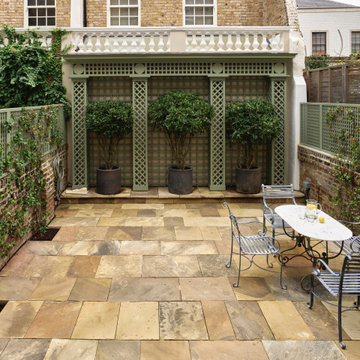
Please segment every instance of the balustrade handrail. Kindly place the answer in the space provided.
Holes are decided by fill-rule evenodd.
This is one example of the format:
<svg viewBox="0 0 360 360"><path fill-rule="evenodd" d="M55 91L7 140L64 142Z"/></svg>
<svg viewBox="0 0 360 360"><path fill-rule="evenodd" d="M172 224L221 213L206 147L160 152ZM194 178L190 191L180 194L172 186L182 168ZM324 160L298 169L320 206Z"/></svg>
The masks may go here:
<svg viewBox="0 0 360 360"><path fill-rule="evenodd" d="M96 28L64 28L70 31L68 42L74 44L68 54L123 53L159 53L163 52L172 53L244 52L287 52L289 48L289 38L290 28L282 26L230 26L226 27L210 26L202 27L185 26L181 27L152 27ZM49 35L50 28L40 29L39 34L43 40L44 46L48 46L51 39ZM26 29L18 29L19 33Z"/></svg>

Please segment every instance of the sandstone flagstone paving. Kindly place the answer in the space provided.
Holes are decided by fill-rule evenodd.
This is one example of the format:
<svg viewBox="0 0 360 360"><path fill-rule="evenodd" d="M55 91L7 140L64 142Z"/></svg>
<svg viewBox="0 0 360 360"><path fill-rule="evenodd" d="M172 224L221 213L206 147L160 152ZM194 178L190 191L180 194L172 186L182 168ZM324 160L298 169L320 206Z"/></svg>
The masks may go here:
<svg viewBox="0 0 360 360"><path fill-rule="evenodd" d="M107 301L110 289L111 283L111 279L101 278L78 278L71 292L69 297L69 301Z"/></svg>
<svg viewBox="0 0 360 360"><path fill-rule="evenodd" d="M179 300L181 299L178 279L172 278L114 278L112 281L109 297L109 301L166 301Z"/></svg>
<svg viewBox="0 0 360 360"><path fill-rule="evenodd" d="M208 336L202 310L201 303L199 302L160 302L160 338L166 340L207 340Z"/></svg>
<svg viewBox="0 0 360 360"><path fill-rule="evenodd" d="M319 359L324 360L328 359L335 360L345 360L345 357L333 342L327 341L263 341L263 344L270 360L285 360L289 359L294 360L300 360Z"/></svg>
<svg viewBox="0 0 360 360"><path fill-rule="evenodd" d="M0 356L0 360L36 360L43 360L46 353L48 349L50 343L50 339L11 339L3 351Z"/></svg>
<svg viewBox="0 0 360 360"><path fill-rule="evenodd" d="M148 340L159 339L159 317L158 315L159 311L157 302L121 302L120 312L116 335L116 339L133 340L146 339Z"/></svg>
<svg viewBox="0 0 360 360"><path fill-rule="evenodd" d="M51 342L47 352L45 356L44 360L67 360L71 359L82 360L94 360L97 348L97 342L89 340L73 340L57 339L53 339Z"/></svg>
<svg viewBox="0 0 360 360"><path fill-rule="evenodd" d="M131 341L109 340L100 340L98 344L95 360L136 360L140 359L140 341Z"/></svg>
<svg viewBox="0 0 360 360"><path fill-rule="evenodd" d="M241 273L240 288L231 287L237 276L238 256L234 256L232 268L226 268L230 250L230 222L221 200L200 199L206 192L197 190L198 201L192 203L187 196L176 196L166 199L134 198L114 204L61 204L57 210L59 215L50 226L59 221L64 224L52 241L33 241L26 243L0 272L0 360L74 359L99 360L177 360L298 359L335 360L344 358L356 360L360 357L360 312L348 312L344 314L344 336L347 350L338 349L336 309L316 300L312 311L307 308L308 294L300 286L301 278L312 271L311 262L301 258L292 259L284 268L284 280L288 287L287 291L279 289L279 274L265 272L255 266ZM248 235L256 233L261 227L261 203L232 203L232 210L241 217L240 222L254 220L258 223L241 224L241 231ZM283 249L294 243L281 236L280 243ZM256 257L257 264L266 267L266 257ZM320 285L316 290L327 299L331 299ZM276 271L280 268L277 259L270 258ZM340 267L340 259L331 260L331 266ZM126 188L126 196L130 197L131 190Z"/></svg>
<svg viewBox="0 0 360 360"><path fill-rule="evenodd" d="M118 313L119 313L120 303L112 302L84 302L71 337L75 339L113 339L115 335Z"/></svg>
<svg viewBox="0 0 360 360"><path fill-rule="evenodd" d="M141 345L141 360L191 360L190 356L190 352L189 345L187 341L170 341L172 342L164 341L143 341Z"/></svg>

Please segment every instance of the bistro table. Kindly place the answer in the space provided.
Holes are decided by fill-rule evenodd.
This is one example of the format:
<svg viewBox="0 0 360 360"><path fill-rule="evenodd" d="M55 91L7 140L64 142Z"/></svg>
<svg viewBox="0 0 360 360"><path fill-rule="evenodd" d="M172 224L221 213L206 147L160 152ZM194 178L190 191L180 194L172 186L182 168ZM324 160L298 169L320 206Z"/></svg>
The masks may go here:
<svg viewBox="0 0 360 360"><path fill-rule="evenodd" d="M304 247L304 252L300 254L296 254L291 256L283 256L283 264L285 264L294 257L301 256L312 261L317 258L321 258L327 262L328 260L339 256L342 250L342 246L334 256L329 257L328 250L328 242L344 241L352 237L352 231L326 213L320 210L318 216L324 218L324 222L321 224L317 218L314 222L310 222L305 216L305 206L301 205L282 205L275 208L275 212L280 216L282 220L288 224L298 235L295 236L296 242L295 246L289 249L283 250L281 253L283 254L296 248L297 247ZM321 252L314 248L324 241L326 242L326 252ZM311 244L310 239L317 240L316 244ZM286 232L285 225L284 227L285 233L293 238L293 237Z"/></svg>

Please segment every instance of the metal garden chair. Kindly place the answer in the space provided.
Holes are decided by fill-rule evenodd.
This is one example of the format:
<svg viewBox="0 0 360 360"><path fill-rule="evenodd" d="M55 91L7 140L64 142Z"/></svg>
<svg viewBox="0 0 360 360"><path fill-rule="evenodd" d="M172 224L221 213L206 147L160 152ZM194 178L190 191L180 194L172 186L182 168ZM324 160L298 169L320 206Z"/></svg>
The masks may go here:
<svg viewBox="0 0 360 360"><path fill-rule="evenodd" d="M295 199L293 185L266 185L262 184L263 202L263 233L266 234L267 230L266 224L267 222L271 225L272 229L272 240L275 241L275 234L277 229L282 229L287 228L290 230L292 230L290 226L286 223L283 224L283 220L275 213L273 207L279 204L274 201L283 200L291 200L294 205L297 205ZM278 234L285 234L282 232Z"/></svg>
<svg viewBox="0 0 360 360"><path fill-rule="evenodd" d="M340 242L334 242L335 245L341 249L341 248L345 255L359 254L360 252L360 236L352 236L351 238L343 242L339 241ZM351 222L343 220L339 220L339 222L340 222L346 225L346 224L355 225L360 225L360 222Z"/></svg>
<svg viewBox="0 0 360 360"><path fill-rule="evenodd" d="M338 298L337 302L338 322L338 335L341 348L345 349L346 345L342 340L342 313L346 311L355 310L359 310L360 300L360 254L355 255L346 255L344 259L341 271L337 272L332 271L325 261L318 259L313 263L313 273L311 274L310 285L310 299L308 306L311 310L313 305L314 296L321 297L314 292L314 278L316 277L330 294ZM356 296L356 300L353 306L342 306L342 299L343 295ZM332 305L337 305L332 303L325 301Z"/></svg>
<svg viewBox="0 0 360 360"><path fill-rule="evenodd" d="M263 270L271 272L279 273L280 277L280 285L283 290L287 289L286 285L283 284L282 279L282 256L279 250L279 244L273 242L271 238L262 234L247 236L242 235L239 228L238 219L233 214L228 204L224 201L223 206L228 208L231 227L231 250L229 262L226 265L227 269L231 267L233 254L239 254L239 265L237 281L233 283L233 287L239 287L240 275L241 272L249 269L253 264ZM256 263L255 264L254 257L258 255L267 255L267 263L270 268L273 268L272 264L268 262L268 256L273 255L274 257L279 256L280 260L280 271L277 271L264 268ZM243 256L249 261L249 265L245 269L241 269L241 265ZM234 252L234 241L235 239L239 247L239 252ZM248 224L258 221L250 221L241 224Z"/></svg>

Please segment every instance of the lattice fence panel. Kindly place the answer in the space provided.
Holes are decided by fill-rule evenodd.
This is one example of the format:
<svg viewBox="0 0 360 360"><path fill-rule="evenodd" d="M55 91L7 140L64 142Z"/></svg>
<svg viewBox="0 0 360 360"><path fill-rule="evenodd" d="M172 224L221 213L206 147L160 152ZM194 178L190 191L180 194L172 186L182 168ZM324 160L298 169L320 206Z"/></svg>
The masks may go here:
<svg viewBox="0 0 360 360"><path fill-rule="evenodd" d="M86 80L79 81L73 80L73 102L72 106L73 112L73 123L72 127L73 139L73 188L87 187L87 146L85 122L86 93Z"/></svg>
<svg viewBox="0 0 360 360"><path fill-rule="evenodd" d="M212 120L211 131L211 150L210 181L210 190L225 190L225 124L224 120L225 116L225 79L211 79L211 102L214 107L215 114Z"/></svg>
<svg viewBox="0 0 360 360"><path fill-rule="evenodd" d="M0 161L2 161L6 156L8 140L8 131L6 127L5 128L5 123L7 120L8 112L3 111L5 112L0 112Z"/></svg>
<svg viewBox="0 0 360 360"><path fill-rule="evenodd" d="M268 78L264 77L230 77L226 79L226 103L255 99L259 97L267 98L269 93L270 82ZM235 171L237 164L240 150L238 144L233 144L226 138L226 186L235 186ZM267 164L271 159L267 158L268 153L266 150L266 145L260 145L256 152L256 162L262 169L262 176L263 182L267 182L266 176L267 174Z"/></svg>
<svg viewBox="0 0 360 360"><path fill-rule="evenodd" d="M89 103L101 100L120 100L131 103L132 97L132 79L125 77L103 77L101 78L90 78L88 81L88 99ZM121 140L116 149L116 158L115 158L117 165L121 167L122 173L122 186L132 186L133 181L132 144L132 136L128 135L127 137ZM94 135L89 135L88 140L89 175L89 185L94 186L96 182L96 170L101 164L101 150L98 141Z"/></svg>
<svg viewBox="0 0 360 360"><path fill-rule="evenodd" d="M286 84L285 80L272 80L272 102L281 121L282 131L276 138L273 143L272 158L273 159L272 166L272 184L285 184L285 147L286 149L285 140L285 132L286 110Z"/></svg>
<svg viewBox="0 0 360 360"><path fill-rule="evenodd" d="M134 115L133 138L133 162L134 166L133 175L133 190L148 190L148 177L147 154L147 80L133 80L133 103Z"/></svg>
<svg viewBox="0 0 360 360"><path fill-rule="evenodd" d="M171 151L166 138L162 132L154 131L149 125L148 138L148 158L149 186L167 186L167 177L168 167L172 165ZM185 91L196 94L205 101L209 101L209 80L205 77L151 77L148 81L148 99L151 104L157 97L170 91L179 90ZM208 186L209 182L209 134L202 134L192 138L191 148L186 163L193 168L193 186Z"/></svg>

